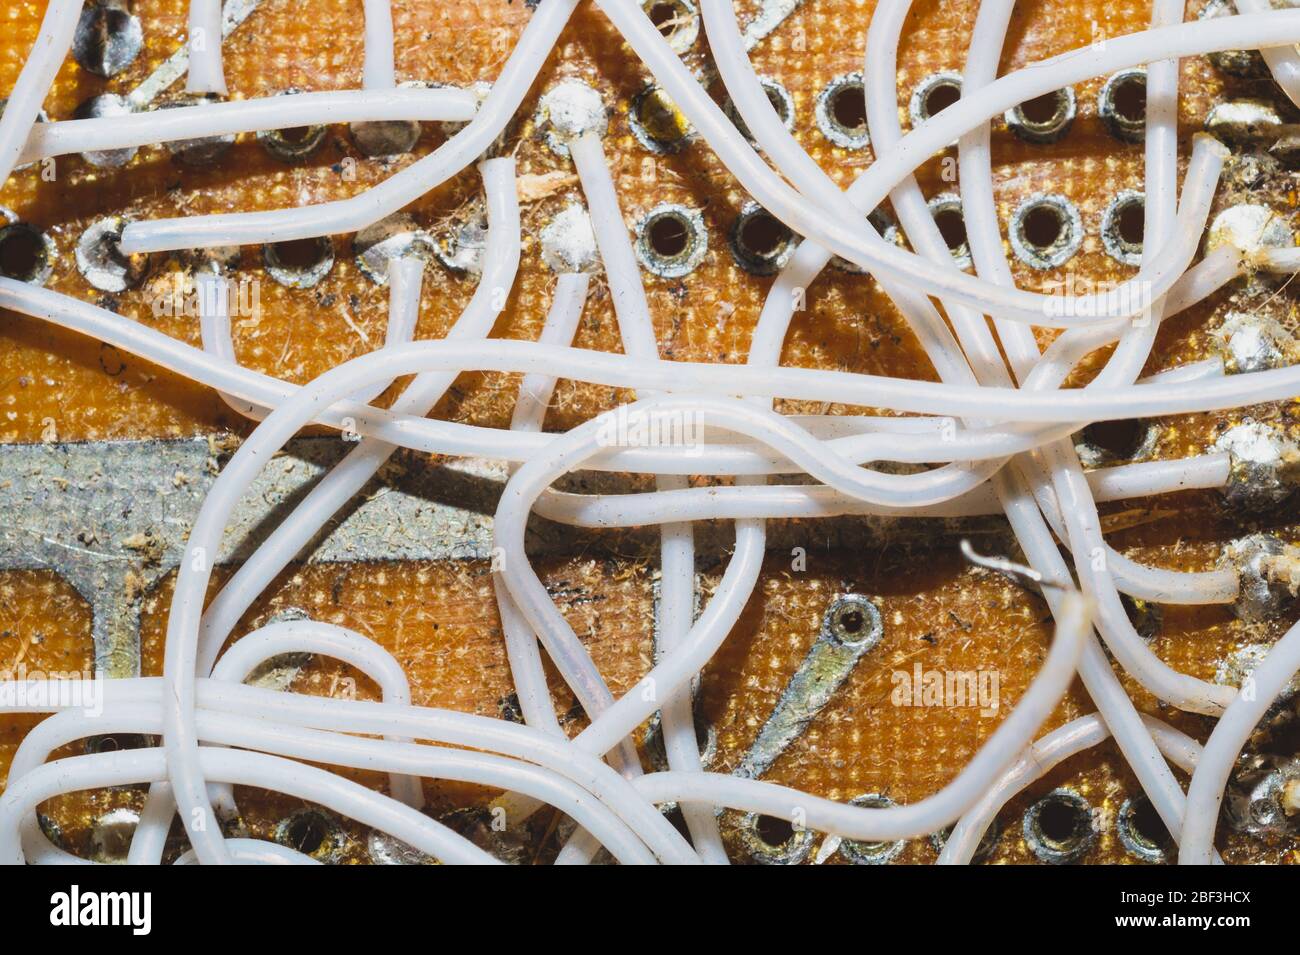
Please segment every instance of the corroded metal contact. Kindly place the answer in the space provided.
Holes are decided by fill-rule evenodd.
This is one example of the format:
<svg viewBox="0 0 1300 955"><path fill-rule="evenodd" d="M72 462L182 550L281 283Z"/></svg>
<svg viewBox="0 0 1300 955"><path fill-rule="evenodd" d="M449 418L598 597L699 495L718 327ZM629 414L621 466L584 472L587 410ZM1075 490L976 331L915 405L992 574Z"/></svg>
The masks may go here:
<svg viewBox="0 0 1300 955"><path fill-rule="evenodd" d="M694 137L694 132L685 116L660 86L650 85L632 98L628 113L628 122L633 134L640 144L652 153L661 154L675 153L684 148Z"/></svg>
<svg viewBox="0 0 1300 955"><path fill-rule="evenodd" d="M1259 78L1267 75L1267 67L1263 59L1257 51L1227 50L1209 54L1209 58L1216 68L1230 75L1246 78ZM1209 0L1198 13L1198 18L1203 19L1237 15L1238 11L1233 0Z"/></svg>
<svg viewBox="0 0 1300 955"><path fill-rule="evenodd" d="M755 202L749 201L741 210L730 231L729 242L734 259L743 270L758 275L773 275L784 266L795 246L794 236L790 229Z"/></svg>
<svg viewBox="0 0 1300 955"><path fill-rule="evenodd" d="M608 129L608 116L605 104L599 93L588 84L576 79L565 79L550 88L541 96L534 120L550 149L561 156L569 156L568 142L588 132L602 138Z"/></svg>
<svg viewBox="0 0 1300 955"><path fill-rule="evenodd" d="M955 261L959 268L969 268L972 263L971 251L967 237L961 199L956 193L942 193L929 200L928 208Z"/></svg>
<svg viewBox="0 0 1300 955"><path fill-rule="evenodd" d="M439 262L449 269L463 275L480 276L486 247L488 225L486 205L479 197L460 210L445 230L434 238L434 253Z"/></svg>
<svg viewBox="0 0 1300 955"><path fill-rule="evenodd" d="M279 844L309 856L323 863L337 862L342 856L347 842L347 835L337 820L331 815L319 809L304 809L293 813L278 822L273 831L273 838Z"/></svg>
<svg viewBox="0 0 1300 955"><path fill-rule="evenodd" d="M794 130L794 100L786 87L772 77L760 77L759 81L769 101L787 130ZM752 133L729 97L724 103L724 112L738 130L752 145L755 141Z"/></svg>
<svg viewBox="0 0 1300 955"><path fill-rule="evenodd" d="M738 828L741 843L752 861L762 865L799 865L809 857L814 841L814 833L807 828L795 827L786 821L753 813L747 813L741 818Z"/></svg>
<svg viewBox="0 0 1300 955"><path fill-rule="evenodd" d="M86 71L101 77L112 77L127 69L138 57L143 46L143 32L140 19L133 15L122 0L91 0L82 9L73 37L72 54L77 63Z"/></svg>
<svg viewBox="0 0 1300 955"><path fill-rule="evenodd" d="M377 865L428 865L437 864L435 859L388 834L378 830L372 830L367 839L367 852L371 862Z"/></svg>
<svg viewBox="0 0 1300 955"><path fill-rule="evenodd" d="M703 260L707 251L708 237L702 215L698 210L674 203L663 203L653 208L640 219L636 227L636 254L645 269L663 278L681 278L695 270Z"/></svg>
<svg viewBox="0 0 1300 955"><path fill-rule="evenodd" d="M1232 608L1239 618L1249 621L1263 621L1277 616L1292 599L1291 584L1300 582L1300 555L1274 534L1258 533L1231 542L1224 547L1220 559L1220 565L1237 573L1240 584L1238 596ZM1248 655L1237 661L1240 676L1248 675L1248 670L1240 668L1252 663ZM1230 666L1224 673L1225 678L1232 676L1234 667Z"/></svg>
<svg viewBox="0 0 1300 955"><path fill-rule="evenodd" d="M1210 333L1223 359L1225 372L1230 374L1249 373L1288 366L1294 363L1299 349L1293 334L1273 318L1246 312L1230 311L1225 314L1221 323Z"/></svg>
<svg viewBox="0 0 1300 955"><path fill-rule="evenodd" d="M7 223L0 227L0 276L35 285L44 285L52 274L57 252L55 244L49 234L32 224L18 220L11 212L3 209L2 219Z"/></svg>
<svg viewBox="0 0 1300 955"><path fill-rule="evenodd" d="M1133 597L1128 594L1120 594L1120 600L1131 623L1139 637L1148 642L1154 640L1160 633L1164 620L1163 610L1158 603Z"/></svg>
<svg viewBox="0 0 1300 955"><path fill-rule="evenodd" d="M1235 830L1257 837L1274 838L1291 835L1300 830L1300 814L1287 811L1293 804L1296 786L1300 779L1300 758L1255 753L1242 759L1228 787L1224 803L1228 822Z"/></svg>
<svg viewBox="0 0 1300 955"><path fill-rule="evenodd" d="M1227 504L1251 512L1266 511L1287 499L1294 491L1300 478L1300 450L1295 441L1275 427L1248 419L1223 432L1215 442L1215 450L1229 453L1231 462L1229 478L1221 491Z"/></svg>
<svg viewBox="0 0 1300 955"><path fill-rule="evenodd" d="M1159 864L1169 861L1171 853L1171 841L1152 805L1144 795L1126 798L1118 810L1116 818L1116 832L1125 851L1134 858L1146 863Z"/></svg>
<svg viewBox="0 0 1300 955"><path fill-rule="evenodd" d="M1275 141L1284 121L1274 106L1266 101L1254 99L1235 99L1215 104L1210 110L1205 121L1205 130L1225 142L1241 144L1264 140Z"/></svg>
<svg viewBox="0 0 1300 955"><path fill-rule="evenodd" d="M686 52L696 43L700 32L700 19L697 7L689 0L641 0L641 5L652 22L669 43L673 50L679 54Z"/></svg>
<svg viewBox="0 0 1300 955"><path fill-rule="evenodd" d="M303 161L315 153L324 142L328 131L328 125L312 125L310 126L268 130L259 130L256 134L256 138L269 155L281 161L290 163ZM303 92L295 87L281 91L280 95L290 95Z"/></svg>
<svg viewBox="0 0 1300 955"><path fill-rule="evenodd" d="M574 272L592 273L599 270L601 262L590 218L585 208L576 202L567 206L544 226L541 232L541 252L543 260L551 270L557 273Z"/></svg>
<svg viewBox="0 0 1300 955"><path fill-rule="evenodd" d="M817 96L814 109L814 116L818 127L830 142L843 148L854 150L864 149L870 142L866 117L865 93L862 72L858 71L839 75L830 81Z"/></svg>
<svg viewBox="0 0 1300 955"><path fill-rule="evenodd" d="M1015 254L1022 262L1038 270L1048 270L1061 267L1074 256L1082 245L1083 233L1082 221L1078 210L1072 202L1060 194L1050 193L1031 196L1021 202L1012 215L1009 230L1010 243Z"/></svg>
<svg viewBox="0 0 1300 955"><path fill-rule="evenodd" d="M1008 127L1016 136L1025 141L1040 144L1052 143L1061 140L1068 132L1076 116L1077 104L1074 89L1067 86L1016 106L1005 112L1004 119Z"/></svg>
<svg viewBox="0 0 1300 955"><path fill-rule="evenodd" d="M1099 116L1110 133L1118 139L1128 142L1141 142L1145 135L1146 109L1146 70L1142 68L1131 68L1117 72L1108 78L1098 93L1097 106Z"/></svg>
<svg viewBox="0 0 1300 955"><path fill-rule="evenodd" d="M354 262L363 275L378 285L387 284L389 263L395 259L415 257L427 260L434 256L434 242L409 214L397 213L370 226L355 235L353 239Z"/></svg>
<svg viewBox="0 0 1300 955"><path fill-rule="evenodd" d="M272 279L282 286L295 289L309 289L318 285L333 268L335 261L333 242L328 235L312 239L304 239L263 245L264 267Z"/></svg>
<svg viewBox="0 0 1300 955"><path fill-rule="evenodd" d="M1145 205L1145 193L1137 190L1126 189L1117 194L1107 205L1102 216L1100 231L1103 247L1109 256L1122 264L1130 266L1140 266L1144 247Z"/></svg>
<svg viewBox="0 0 1300 955"><path fill-rule="evenodd" d="M1083 796L1068 788L1058 788L1031 805L1024 814L1022 826L1024 838L1027 846L1039 860L1051 864L1064 864L1076 861L1090 849L1096 839L1091 806Z"/></svg>
<svg viewBox="0 0 1300 955"><path fill-rule="evenodd" d="M110 216L94 223L82 233L75 249L75 259L78 270L91 286L103 292L118 293L138 286L150 272L151 258L146 254L125 255L120 248L122 233L129 220L123 216Z"/></svg>

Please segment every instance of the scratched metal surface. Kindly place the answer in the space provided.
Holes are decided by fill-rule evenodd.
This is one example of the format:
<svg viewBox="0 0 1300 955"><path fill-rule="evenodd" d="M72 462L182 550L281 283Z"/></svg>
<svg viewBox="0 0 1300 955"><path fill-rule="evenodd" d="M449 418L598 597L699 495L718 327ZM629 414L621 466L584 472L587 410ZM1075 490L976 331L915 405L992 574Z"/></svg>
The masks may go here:
<svg viewBox="0 0 1300 955"><path fill-rule="evenodd" d="M1013 548L1002 521L788 522L775 525L761 586L699 689L700 720L714 770L752 772L839 800L876 793L904 803L931 793L954 776L1018 698L1043 658L1050 631L1043 602L1001 576L965 566L955 546L964 534L984 553ZM246 426L211 393L100 344L0 312L0 506L9 517L0 528L0 666L157 674L176 552L203 492ZM389 648L409 671L418 703L509 716L514 710L485 557L500 470L404 454L244 619L240 633L291 607L357 629ZM47 232L57 249L50 287L109 307L190 343L199 339L193 318L155 315L149 304L182 266L158 256L143 287L116 295L93 291L72 264L76 239L97 218L118 213L141 217L281 207L355 195L438 146L445 134L428 123L414 155L383 161L360 158L344 127L331 127L321 150L303 163L281 164L246 135L213 167L191 168L150 147L118 171L61 158L52 184L30 169L0 188L0 204ZM613 108L607 147L628 225L665 200L700 210L709 250L685 279L645 278L664 353L680 359L742 361L769 279L746 273L730 255L728 233L748 198L702 144L658 155L638 141L628 115L648 79L594 7L582 5L533 93L568 75L592 80ZM654 534L576 534L537 521L532 545L544 580L617 693L633 685L654 656ZM244 249L238 277L259 283L259 305L234 323L236 353L244 364L300 382L382 342L387 294L359 271L350 236L334 236L335 268L310 292L267 282L259 249ZM1059 191L1077 204L1086 234L1069 270L1097 282L1129 273L1104 253L1098 220L1119 190L1142 187L1141 147L1116 141L1096 117L1097 80L1078 86L1078 116L1066 138L1052 145L1025 144L998 124L994 133L996 195L1004 221L1027 194ZM736 8L755 36L754 66L790 91L796 138L844 185L872 156L831 144L813 121L817 94L836 76L859 69L872 0L810 0L797 4L741 0ZM361 0L317 0L309 23L294 0L261 0L224 48L232 96L359 86ZM870 279L830 270L812 290L788 337L784 363L932 378L913 336ZM529 14L525 3L502 0L394 1L398 78L466 84L494 77ZM1221 543L1259 525L1297 540L1293 506L1248 521L1222 508L1215 493L1190 492L1103 508L1114 545L1135 558L1184 569L1211 566ZM494 332L498 337L535 338L553 281L537 249L542 227L580 194L569 164L549 151L531 126L531 98L512 134L523 190L524 251L519 282ZM1034 862L1020 828L1026 806L1053 788L1068 785L1094 806L1098 837L1081 862L1135 862L1117 838L1117 812L1137 785L1108 744L1069 762L1004 809L991 862ZM52 119L67 118L84 99L108 91L163 103L176 90L158 90L184 35L184 0L136 0L145 50L124 72L106 81L68 62L45 106ZM1037 0L1017 4L1003 69L1142 26L1147 3ZM1234 650L1276 639L1296 615L1249 626L1221 608L1167 608L1153 648L1172 665L1208 679ZM343 448L328 437L302 439L273 462L244 506L223 557L225 575L272 518ZM923 76L961 66L975 7L971 0L918 0L900 54L900 107ZM1216 324L1229 309L1255 310L1296 328L1291 291L1234 289L1165 324L1148 372L1209 356ZM891 675L915 668L999 673L1001 708L896 706ZM1183 146L1221 100L1260 97L1290 118L1270 81L1227 74L1204 58L1183 63ZM1236 144L1220 206L1250 194L1292 219L1296 175L1257 144ZM140 802L132 787L60 798L44 808L70 847L93 853L97 819ZM515 388L509 376L464 374L436 414L479 424L507 425ZM845 594L863 594L880 609L880 641L845 660L826 652L826 612ZM469 298L474 281L433 262L427 270L418 336L438 337ZM11 86L35 34L44 2L11 0L0 13L0 96ZM466 217L479 185L470 171L410 207L419 227L445 240ZM1162 420L1147 453L1160 458L1201 452L1241 413ZM325 661L308 661L265 676L308 692L374 694L366 679ZM547 428L568 428L620 400L610 389L561 382ZM563 827L543 815L524 834L480 835L516 861L547 860ZM491 793L430 783L431 810L470 829ZM577 336L580 346L619 350L609 294L598 282ZM244 794L245 827L272 836L298 805L271 795ZM1300 861L1294 838L1263 842L1226 834L1229 860ZM321 856L346 863L390 857L346 825L322 842ZM730 529L699 527L701 600L717 582ZM738 862L770 859L744 821L728 813L723 827ZM1129 684L1141 707L1204 739L1207 721L1167 711ZM814 837L798 858L839 863L864 856ZM33 721L0 719L0 771ZM1093 709L1077 686L1048 723L1051 727ZM788 690L811 682L821 688L815 713L797 712ZM949 189L937 160L919 175L927 196ZM553 674L557 707L574 731L583 720ZM933 843L914 839L894 860L932 862ZM1018 280L1032 288L1062 276L1014 263ZM1251 410L1255 416L1291 425L1293 405ZM710 72L702 36L685 53L693 68Z"/></svg>

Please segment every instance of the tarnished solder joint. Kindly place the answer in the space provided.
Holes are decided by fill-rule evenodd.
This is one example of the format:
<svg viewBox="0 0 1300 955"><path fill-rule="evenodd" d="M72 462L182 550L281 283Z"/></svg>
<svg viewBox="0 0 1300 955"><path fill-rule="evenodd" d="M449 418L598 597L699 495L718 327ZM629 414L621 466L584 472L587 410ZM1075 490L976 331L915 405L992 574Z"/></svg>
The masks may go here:
<svg viewBox="0 0 1300 955"><path fill-rule="evenodd" d="M412 257L427 260L434 256L434 242L409 214L397 213L370 226L355 235L353 239L354 261L360 271L373 282L379 285L387 284L389 264L391 260Z"/></svg>
<svg viewBox="0 0 1300 955"><path fill-rule="evenodd" d="M1218 327L1210 333L1223 359L1225 372L1231 374L1248 373L1282 367L1294 364L1300 351L1294 338L1280 323L1270 317L1248 313L1232 311L1227 313Z"/></svg>
<svg viewBox="0 0 1300 955"><path fill-rule="evenodd" d="M1224 803L1228 822L1235 830L1257 837L1278 837L1295 833L1300 827L1300 818L1297 814L1297 794L1300 790L1300 760L1280 756L1257 754L1242 759L1227 789Z"/></svg>
<svg viewBox="0 0 1300 955"><path fill-rule="evenodd" d="M1221 565L1236 571L1240 582L1239 594L1233 608L1239 618L1249 621L1260 621L1276 616L1300 587L1300 548L1286 544L1274 535L1261 533L1248 536L1229 543L1224 548L1220 559Z"/></svg>
<svg viewBox="0 0 1300 955"><path fill-rule="evenodd" d="M534 121L551 150L561 156L569 156L568 142L589 133L603 138L608 129L608 113L603 99L595 89L583 81L571 78L563 80L549 89L541 96Z"/></svg>
<svg viewBox="0 0 1300 955"><path fill-rule="evenodd" d="M73 36L72 47L73 59L86 71L101 77L110 78L127 69L138 57L143 47L143 31L140 19L132 13L123 0L92 0L83 7Z"/></svg>
<svg viewBox="0 0 1300 955"><path fill-rule="evenodd" d="M94 222L80 237L74 252L78 270L91 286L103 292L116 293L138 286L149 273L151 261L147 254L126 255L121 251L120 244L122 233L129 220L123 216L111 216Z"/></svg>
<svg viewBox="0 0 1300 955"><path fill-rule="evenodd" d="M1227 504L1251 512L1266 511L1287 499L1295 490L1300 477L1300 448L1292 438L1273 426L1248 419L1220 434L1214 446L1217 451L1229 453L1231 473L1221 492Z"/></svg>
<svg viewBox="0 0 1300 955"><path fill-rule="evenodd" d="M573 203L563 209L542 228L540 237L542 258L549 268L556 273L582 272L593 273L600 269L601 261L589 215L581 205Z"/></svg>

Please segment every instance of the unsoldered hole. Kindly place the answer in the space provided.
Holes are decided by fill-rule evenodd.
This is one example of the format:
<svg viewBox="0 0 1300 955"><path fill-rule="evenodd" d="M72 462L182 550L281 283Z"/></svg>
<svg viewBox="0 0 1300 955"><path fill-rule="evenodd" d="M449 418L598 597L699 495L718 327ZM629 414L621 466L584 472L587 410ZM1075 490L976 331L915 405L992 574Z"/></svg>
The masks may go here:
<svg viewBox="0 0 1300 955"><path fill-rule="evenodd" d="M319 850L324 843L328 833L324 819L312 813L303 813L290 821L285 830L285 840L288 847L309 855Z"/></svg>
<svg viewBox="0 0 1300 955"><path fill-rule="evenodd" d="M839 614L838 623L840 627L845 633L854 635L860 633L865 624L865 617L861 610L855 609L849 609Z"/></svg>
<svg viewBox="0 0 1300 955"><path fill-rule="evenodd" d="M967 235L963 215L955 209L942 209L935 216L935 222L949 250L955 253L961 250L967 244Z"/></svg>
<svg viewBox="0 0 1300 955"><path fill-rule="evenodd" d="M1044 838L1054 843L1063 844L1071 842L1086 823L1081 807L1065 800L1053 799L1043 803L1037 819L1038 828Z"/></svg>
<svg viewBox="0 0 1300 955"><path fill-rule="evenodd" d="M849 130L865 129L867 120L865 98L861 87L843 87L834 93L830 103L832 116L837 123Z"/></svg>
<svg viewBox="0 0 1300 955"><path fill-rule="evenodd" d="M21 281L27 281L40 271L44 249L44 244L40 236L34 232L26 229L11 229L0 241L0 273L9 278Z"/></svg>
<svg viewBox="0 0 1300 955"><path fill-rule="evenodd" d="M1121 80L1113 90L1112 101L1115 112L1126 120L1135 123L1141 122L1145 119L1147 97L1145 79L1135 75Z"/></svg>
<svg viewBox="0 0 1300 955"><path fill-rule="evenodd" d="M960 88L947 82L935 86L925 97L924 106L927 118L932 117L957 102L961 96ZM862 107L865 109L865 102Z"/></svg>
<svg viewBox="0 0 1300 955"><path fill-rule="evenodd" d="M1049 206L1044 205L1033 208L1025 216L1022 223L1022 230L1025 241L1031 245L1041 249L1050 248L1060 239L1064 225L1060 212Z"/></svg>
<svg viewBox="0 0 1300 955"><path fill-rule="evenodd" d="M779 220L767 213L756 213L748 218L741 228L740 238L745 248L757 256L768 257L776 254L788 237L788 230Z"/></svg>
<svg viewBox="0 0 1300 955"><path fill-rule="evenodd" d="M651 21L664 37L670 37L675 31L677 27L677 9L675 5L667 2L653 4L648 11L648 15Z"/></svg>
<svg viewBox="0 0 1300 955"><path fill-rule="evenodd" d="M1062 94L1060 91L1053 91L1028 100L1020 105L1020 112L1027 122L1039 125L1045 125L1053 121L1060 111Z"/></svg>
<svg viewBox="0 0 1300 955"><path fill-rule="evenodd" d="M780 847L789 841L794 835L793 825L787 820L777 817L765 815L759 815L755 821L755 831L760 839L770 847Z"/></svg>
<svg viewBox="0 0 1300 955"><path fill-rule="evenodd" d="M1119 212L1117 219L1117 233L1124 242L1134 245L1140 245L1144 240L1145 216L1142 204L1135 202L1125 205Z"/></svg>
<svg viewBox="0 0 1300 955"><path fill-rule="evenodd" d="M1172 841L1167 828L1152 804L1145 799L1135 801L1130 819L1133 831L1139 838L1154 846L1162 846L1167 845Z"/></svg>
<svg viewBox="0 0 1300 955"><path fill-rule="evenodd" d="M1119 459L1128 459L1133 457L1141 447L1146 435L1146 424L1138 419L1126 419L1095 422L1084 429L1083 436L1086 442L1113 457Z"/></svg>
<svg viewBox="0 0 1300 955"><path fill-rule="evenodd" d="M648 236L651 247L657 254L666 258L672 258L681 254L686 250L689 239L689 231L686 224L677 217L665 215L658 218L649 227Z"/></svg>
<svg viewBox="0 0 1300 955"><path fill-rule="evenodd" d="M306 271L311 269L317 265L323 260L324 254L322 247L317 239L299 239L276 243L273 248L277 260L284 268Z"/></svg>

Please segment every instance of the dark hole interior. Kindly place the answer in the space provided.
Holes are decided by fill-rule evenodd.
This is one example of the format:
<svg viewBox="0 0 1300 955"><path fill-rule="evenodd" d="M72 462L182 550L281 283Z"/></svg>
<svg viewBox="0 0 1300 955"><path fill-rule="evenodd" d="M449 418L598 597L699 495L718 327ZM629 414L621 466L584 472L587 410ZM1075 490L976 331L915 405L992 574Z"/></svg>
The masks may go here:
<svg viewBox="0 0 1300 955"><path fill-rule="evenodd" d="M33 232L25 229L15 229L8 232L0 242L0 273L9 278L20 280L26 280L38 271L41 260L43 245L40 237Z"/></svg>
<svg viewBox="0 0 1300 955"><path fill-rule="evenodd" d="M755 829L760 839L769 846L777 847L783 845L791 839L794 834L793 827L789 821L768 815L761 815L756 818Z"/></svg>
<svg viewBox="0 0 1300 955"><path fill-rule="evenodd" d="M322 246L318 240L308 238L281 242L274 245L275 255L280 264L289 269L304 270L310 269L319 263L323 256Z"/></svg>
<svg viewBox="0 0 1300 955"><path fill-rule="evenodd" d="M313 814L304 814L296 817L289 823L286 833L289 847L308 855L317 851L325 841L326 835L326 829L324 820Z"/></svg>
<svg viewBox="0 0 1300 955"><path fill-rule="evenodd" d="M1066 843L1072 841L1083 824L1080 807L1061 799L1052 799L1042 805L1038 818L1039 830L1047 840L1058 843Z"/></svg>
<svg viewBox="0 0 1300 955"><path fill-rule="evenodd" d="M1155 846L1165 846L1170 844L1172 840L1164 823L1150 802L1144 798L1134 804L1131 818L1132 828L1138 837Z"/></svg>
<svg viewBox="0 0 1300 955"><path fill-rule="evenodd" d="M1146 87L1145 82L1142 78L1135 76L1126 79L1117 84L1113 92L1113 104L1116 113L1125 119L1135 122L1143 121L1145 117L1146 105Z"/></svg>
<svg viewBox="0 0 1300 955"><path fill-rule="evenodd" d="M846 633L853 634L859 633L862 629L865 623L865 617L861 610L851 609L841 612L838 618L839 625Z"/></svg>
<svg viewBox="0 0 1300 955"><path fill-rule="evenodd" d="M866 113L864 93L862 87L854 85L843 87L835 92L830 103L831 113L836 122L845 128L854 130L866 128Z"/></svg>
<svg viewBox="0 0 1300 955"><path fill-rule="evenodd" d="M1130 458L1137 452L1145 435L1145 425L1141 421L1134 419L1096 422L1084 428L1084 438L1088 443L1117 458L1124 459Z"/></svg>
<svg viewBox="0 0 1300 955"><path fill-rule="evenodd" d="M1117 224L1118 234L1124 242L1135 245L1142 244L1144 237L1144 205L1140 202L1132 202L1125 205L1119 212Z"/></svg>
<svg viewBox="0 0 1300 955"><path fill-rule="evenodd" d="M144 748L147 744L143 737L135 734L117 734L94 737L87 741L87 750L92 753L105 753Z"/></svg>
<svg viewBox="0 0 1300 955"><path fill-rule="evenodd" d="M685 223L675 216L665 215L654 219L649 228L649 238L651 247L657 254L666 258L675 257L685 251L688 241L688 230Z"/></svg>
<svg viewBox="0 0 1300 955"><path fill-rule="evenodd" d="M1055 119L1059 110L1062 95L1058 90L1031 99L1021 104L1020 109L1021 115L1030 123L1041 125L1047 124Z"/></svg>
<svg viewBox="0 0 1300 955"><path fill-rule="evenodd" d="M677 20L678 13L675 5L667 2L654 3L648 11L649 18L663 36L670 37L675 31L678 25Z"/></svg>
<svg viewBox="0 0 1300 955"><path fill-rule="evenodd" d="M1060 239L1064 225L1060 212L1056 209L1049 206L1037 206L1026 213L1022 222L1022 233L1027 244L1040 249L1049 248Z"/></svg>
<svg viewBox="0 0 1300 955"><path fill-rule="evenodd" d="M741 244L756 256L765 257L775 255L787 239L788 231L782 223L767 213L758 213L749 217L743 224L740 235Z"/></svg>
<svg viewBox="0 0 1300 955"><path fill-rule="evenodd" d="M966 244L967 238L964 220L960 212L952 209L943 209L935 217L936 224L948 248L954 252Z"/></svg>
<svg viewBox="0 0 1300 955"><path fill-rule="evenodd" d="M286 142L292 144L298 144L303 142L308 139L311 133L311 127L296 127L280 130L279 133L280 137Z"/></svg>
<svg viewBox="0 0 1300 955"><path fill-rule="evenodd" d="M947 83L942 83L931 89L925 98L925 113L927 117L932 117L957 102L960 98L960 89L955 85Z"/></svg>

